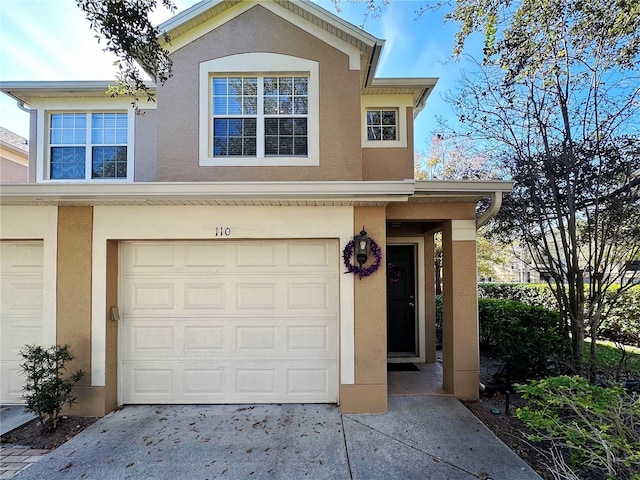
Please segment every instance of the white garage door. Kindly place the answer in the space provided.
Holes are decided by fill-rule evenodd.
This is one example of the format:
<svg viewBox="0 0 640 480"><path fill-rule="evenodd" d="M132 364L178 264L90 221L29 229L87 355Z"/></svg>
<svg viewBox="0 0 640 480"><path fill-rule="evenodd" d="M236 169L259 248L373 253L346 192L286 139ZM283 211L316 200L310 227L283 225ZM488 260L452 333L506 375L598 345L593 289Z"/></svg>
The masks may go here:
<svg viewBox="0 0 640 480"><path fill-rule="evenodd" d="M5 404L23 403L21 396L25 377L21 375L19 366L22 361L18 351L28 344L42 344L43 247L41 241L1 241L0 246L0 395L0 403Z"/></svg>
<svg viewBox="0 0 640 480"><path fill-rule="evenodd" d="M338 250L336 242L317 240L313 241L127 242L122 244L121 257L120 383L122 403L246 403L337 402Z"/></svg>

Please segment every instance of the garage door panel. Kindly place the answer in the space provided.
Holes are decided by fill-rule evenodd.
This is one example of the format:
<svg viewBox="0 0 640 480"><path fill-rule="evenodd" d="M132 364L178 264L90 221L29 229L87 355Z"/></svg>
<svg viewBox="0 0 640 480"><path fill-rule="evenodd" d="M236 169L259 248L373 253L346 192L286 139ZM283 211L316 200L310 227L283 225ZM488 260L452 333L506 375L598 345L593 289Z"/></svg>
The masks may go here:
<svg viewBox="0 0 640 480"><path fill-rule="evenodd" d="M30 314L34 312L40 314L42 310L42 303L43 299L41 275L36 274L36 278L32 278L22 275L3 276L0 286L1 290L0 299L2 306L1 314L6 317L9 316Z"/></svg>
<svg viewBox="0 0 640 480"><path fill-rule="evenodd" d="M211 353L220 353L224 351L225 329L223 325L216 326L216 325L188 325L184 327L183 344L183 351L185 355L193 354L198 355L205 355Z"/></svg>
<svg viewBox="0 0 640 480"><path fill-rule="evenodd" d="M153 242L131 242L123 245L121 308L121 380L123 403L148 403L311 402L337 402L337 318L338 306L337 249L332 242L317 241L172 242L172 249L153 248ZM171 262L153 259L154 255L171 256Z"/></svg>
<svg viewBox="0 0 640 480"><path fill-rule="evenodd" d="M256 324L256 319L236 318L228 320L186 319L171 319L160 318L143 320L144 324L129 322L122 322L123 333L129 340L123 344L122 355L124 360L162 359L167 353L182 358L194 357L215 359L270 358L291 360L298 358L302 355L317 359L334 359L337 354L337 344L335 340L337 333L335 321L331 319L283 319L265 318L260 320L261 324Z"/></svg>
<svg viewBox="0 0 640 480"><path fill-rule="evenodd" d="M42 274L43 268L43 261L42 242L38 241L27 241L13 242L3 241L0 247L2 255L0 257L0 268L3 274L10 274L14 275L21 274Z"/></svg>
<svg viewBox="0 0 640 480"><path fill-rule="evenodd" d="M249 274L253 271L281 273L287 269L294 271L304 271L308 275L323 273L334 274L338 253L331 242L320 241L288 242L257 241L229 242L193 242L128 242L128 253L123 266L126 275L171 273L172 274L205 272L245 274Z"/></svg>
<svg viewBox="0 0 640 480"><path fill-rule="evenodd" d="M310 242L304 243L291 243L287 244L287 266L292 267L325 267L329 270L332 270L330 260L330 245L325 242L320 242L316 243Z"/></svg>
<svg viewBox="0 0 640 480"><path fill-rule="evenodd" d="M123 403L249 403L326 402L336 395L337 378L335 364L304 362L294 366L284 362L236 361L224 363L213 363L208 367L200 363L185 362L177 366L167 362L156 362L135 366L126 364L123 371L126 396L123 399Z"/></svg>
<svg viewBox="0 0 640 480"><path fill-rule="evenodd" d="M152 272L164 268L170 268L175 266L175 245L168 243L154 243L132 244L127 259L126 267L129 272L135 270Z"/></svg>
<svg viewBox="0 0 640 480"><path fill-rule="evenodd" d="M226 285L222 283L214 283L205 281L201 282L197 282L186 281L183 288L184 296L184 310L197 309L204 309L208 310L215 309L226 309L227 293Z"/></svg>
<svg viewBox="0 0 640 480"><path fill-rule="evenodd" d="M42 344L42 327L41 318L20 318L19 321L14 320L10 322L6 321L2 329L1 346L1 359L4 361L18 361L22 359L19 356L19 351L23 349L25 345Z"/></svg>
<svg viewBox="0 0 640 480"><path fill-rule="evenodd" d="M20 362L14 361L16 362L3 362L0 368L0 375L2 379L2 397L7 399L6 403L23 403L22 396L22 391L25 381L25 376L23 375L19 366Z"/></svg>
<svg viewBox="0 0 640 480"><path fill-rule="evenodd" d="M43 243L39 241L1 241L0 246L0 403L23 403L21 392L25 377L20 372L19 365L23 362L18 352L27 345L41 345L43 341Z"/></svg>
<svg viewBox="0 0 640 480"><path fill-rule="evenodd" d="M213 244L209 243L205 244L195 242L184 245L184 263L185 268L191 267L198 270L206 269L208 267L222 267L226 266L228 262L227 258L227 254L229 247L224 244Z"/></svg>
<svg viewBox="0 0 640 480"><path fill-rule="evenodd" d="M259 281L260 275L254 272L251 277L228 275L210 275L195 277L185 277L181 275L125 278L128 287L123 293L122 314L128 316L154 316L165 315L173 317L185 315L220 316L261 316L267 311L275 311L282 316L307 315L337 315L337 282L335 278L324 275L301 280L300 276L287 275L283 276L270 275L272 281ZM224 283L220 282L220 277L224 277Z"/></svg>

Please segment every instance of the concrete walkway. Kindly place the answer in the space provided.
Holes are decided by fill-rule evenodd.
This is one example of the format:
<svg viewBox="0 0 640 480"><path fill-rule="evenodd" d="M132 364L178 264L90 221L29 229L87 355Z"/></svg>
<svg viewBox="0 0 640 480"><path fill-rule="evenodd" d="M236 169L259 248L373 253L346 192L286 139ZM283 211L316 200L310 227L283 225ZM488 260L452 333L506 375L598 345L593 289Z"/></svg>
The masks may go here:
<svg viewBox="0 0 640 480"><path fill-rule="evenodd" d="M36 418L34 414L25 410L23 405L0 405L0 436L26 423L35 418Z"/></svg>
<svg viewBox="0 0 640 480"><path fill-rule="evenodd" d="M389 397L389 412L385 414L342 415L334 405L306 405L128 406L106 416L26 470L15 476L18 480L63 479L262 479L375 479L466 480L476 478L490 480L531 480L540 478L454 397Z"/></svg>

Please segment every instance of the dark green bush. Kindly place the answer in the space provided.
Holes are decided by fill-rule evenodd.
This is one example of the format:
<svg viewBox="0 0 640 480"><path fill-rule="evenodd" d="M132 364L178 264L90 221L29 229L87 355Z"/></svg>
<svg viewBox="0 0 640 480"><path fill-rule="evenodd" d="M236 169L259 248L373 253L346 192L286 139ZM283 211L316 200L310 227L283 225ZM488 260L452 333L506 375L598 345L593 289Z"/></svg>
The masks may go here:
<svg viewBox="0 0 640 480"><path fill-rule="evenodd" d="M640 345L640 284L620 294L621 298L617 300L614 308L604 315L602 323L598 333L599 338L614 341L618 341L628 345ZM553 293L547 284L492 283L483 283L478 286L479 297L483 298L506 299L522 302L534 306L540 306L550 310L557 311L557 303ZM607 297L611 298L616 292L618 288L614 287L609 290Z"/></svg>
<svg viewBox="0 0 640 480"><path fill-rule="evenodd" d="M528 305L524 303L510 300L481 298L479 302L479 315L480 341L481 345L492 347L502 356L510 355L512 359L512 374L517 378L528 378L546 374L550 362L566 357L568 345L558 331L558 314L545 308Z"/></svg>
<svg viewBox="0 0 640 480"><path fill-rule="evenodd" d="M63 377L66 372L66 363L73 359L68 346L55 345L48 347L36 345L27 345L19 352L24 361L20 366L22 372L26 377L23 396L26 403L25 409L36 414L43 431L51 432L56 429L61 410L66 405L71 406L75 401L75 396L73 392L74 385L83 377L84 373L80 370Z"/></svg>
<svg viewBox="0 0 640 480"><path fill-rule="evenodd" d="M518 301L533 306L543 307L549 310L557 310L557 301L554 294L547 284L509 283L481 283L478 287L478 291L479 297L484 298L504 299Z"/></svg>
<svg viewBox="0 0 640 480"><path fill-rule="evenodd" d="M599 331L599 337L609 340L622 342L627 345L633 345L640 346L640 284L626 291L621 294L621 298L616 302L615 307L611 309L605 317Z"/></svg>

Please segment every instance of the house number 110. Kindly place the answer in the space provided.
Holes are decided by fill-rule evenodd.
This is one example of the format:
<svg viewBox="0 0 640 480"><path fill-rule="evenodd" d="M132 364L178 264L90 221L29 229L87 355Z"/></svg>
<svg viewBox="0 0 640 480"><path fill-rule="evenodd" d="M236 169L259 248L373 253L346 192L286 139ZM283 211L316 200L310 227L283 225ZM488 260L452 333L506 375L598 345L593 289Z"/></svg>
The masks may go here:
<svg viewBox="0 0 640 480"><path fill-rule="evenodd" d="M231 229L228 227L216 227L215 232L215 237L229 237L231 234Z"/></svg>

